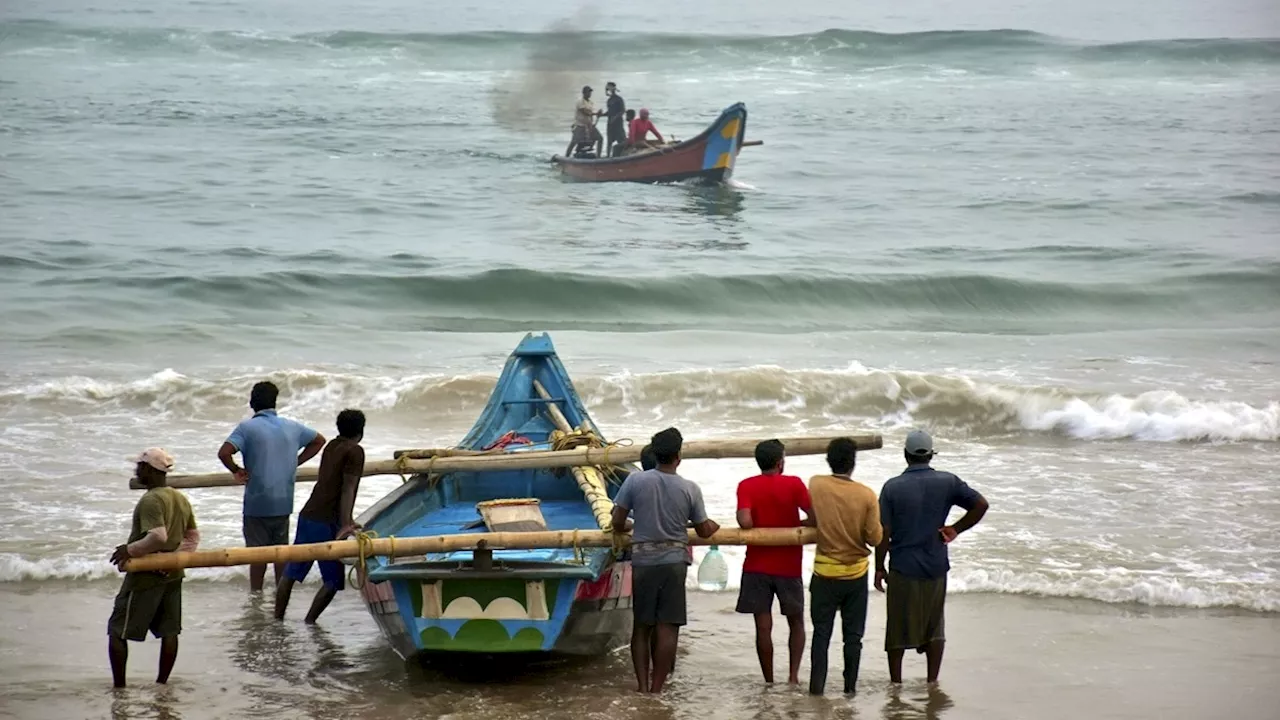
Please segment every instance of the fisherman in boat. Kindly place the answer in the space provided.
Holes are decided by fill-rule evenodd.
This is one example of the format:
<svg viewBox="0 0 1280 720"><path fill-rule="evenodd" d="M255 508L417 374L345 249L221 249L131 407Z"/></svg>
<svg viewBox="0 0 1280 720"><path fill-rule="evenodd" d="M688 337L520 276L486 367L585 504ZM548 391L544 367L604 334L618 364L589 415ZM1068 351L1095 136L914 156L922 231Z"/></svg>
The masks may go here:
<svg viewBox="0 0 1280 720"><path fill-rule="evenodd" d="M583 146L594 147L596 156L600 158L602 151L603 139L595 125L596 120L604 113L596 110L591 99L593 89L589 86L583 86L582 91L582 97L576 105L571 140L566 152L566 157L580 156Z"/></svg>
<svg viewBox="0 0 1280 720"><path fill-rule="evenodd" d="M606 84L607 101L606 106L607 127L606 132L606 145L609 156L614 156L627 144L627 127L624 121L624 115L626 110L624 98L619 94L616 83L611 81Z"/></svg>
<svg viewBox="0 0 1280 720"><path fill-rule="evenodd" d="M184 570L127 573L116 598L108 624L109 636L109 658L115 687L126 687L127 641L143 642L148 631L161 642L157 683L166 684L175 663L178 651L178 637L181 631L181 595ZM127 543L117 547L109 560L119 569L127 560L159 552L194 552L200 540L192 507L184 494L166 485L167 475L174 463L172 456L161 448L149 448L136 459L135 476L148 490L136 503Z"/></svg>
<svg viewBox="0 0 1280 720"><path fill-rule="evenodd" d="M324 543L343 539L361 529L353 519L354 505L364 467L365 453L361 445L365 424L365 416L360 410L346 409L338 414L336 421L338 436L326 445L321 456L317 481L310 497L299 514L294 544ZM314 624L339 591L344 589L344 566L339 560L318 561L323 584L316 594L305 618L306 624ZM276 620L283 620L294 584L305 580L313 562L289 562L277 587L274 612Z"/></svg>
<svg viewBox="0 0 1280 720"><path fill-rule="evenodd" d="M325 437L302 423L277 416L278 387L273 383L263 380L253 386L249 403L254 415L238 424L218 451L218 458L245 488L243 504L243 536L247 547L287 545L297 468L316 456L325 445ZM257 592L263 589L266 564L250 565L250 592ZM284 562L274 564L275 585L283 575ZM238 451L245 466L240 468L233 459Z"/></svg>
<svg viewBox="0 0 1280 720"><path fill-rule="evenodd" d="M630 120L629 143L633 149L651 148L656 146L647 140L647 135L651 132L657 139L659 145L665 143L664 138L651 121L649 112L647 108L641 108L637 119Z"/></svg>
<svg viewBox="0 0 1280 720"><path fill-rule="evenodd" d="M673 666L678 642L678 628L687 622L685 583L689 564L687 526L691 522L699 538L711 537L720 527L707 516L701 490L696 484L676 474L680 459L682 436L676 428L669 428L654 435L650 442L658 464L655 469L630 474L618 491L611 519L614 532L625 533L628 514L634 512L632 546L633 628L631 651L639 692L660 693Z"/></svg>

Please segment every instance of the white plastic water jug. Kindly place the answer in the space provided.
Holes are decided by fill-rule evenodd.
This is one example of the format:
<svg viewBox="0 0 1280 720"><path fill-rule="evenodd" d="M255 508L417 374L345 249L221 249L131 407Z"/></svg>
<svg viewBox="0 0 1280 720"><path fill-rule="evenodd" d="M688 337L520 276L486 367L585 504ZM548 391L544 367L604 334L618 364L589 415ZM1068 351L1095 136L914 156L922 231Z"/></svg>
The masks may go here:
<svg viewBox="0 0 1280 720"><path fill-rule="evenodd" d="M716 545L712 545L700 562L697 575L698 586L700 590L712 592L725 590L728 580L728 568L726 560Z"/></svg>

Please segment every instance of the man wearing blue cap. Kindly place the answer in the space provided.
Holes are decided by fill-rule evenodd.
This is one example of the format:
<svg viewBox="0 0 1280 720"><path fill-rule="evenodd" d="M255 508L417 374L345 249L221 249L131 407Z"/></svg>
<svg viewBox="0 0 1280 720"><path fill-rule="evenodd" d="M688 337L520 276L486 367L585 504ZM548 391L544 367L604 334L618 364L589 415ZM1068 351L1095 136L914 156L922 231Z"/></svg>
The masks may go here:
<svg viewBox="0 0 1280 720"><path fill-rule="evenodd" d="M902 474L886 482L879 495L883 539L876 549L875 589L884 593L887 580L885 648L887 652L891 682L901 684L903 655L908 648L927 656L927 682L937 683L944 650L944 612L947 573L950 569L947 544L980 521L989 507L985 498L955 475L933 469L929 464L934 456L932 437L920 429L907 434L904 450L907 468ZM952 506L963 507L968 512L951 526L945 523ZM886 553L890 557L889 570L885 566Z"/></svg>

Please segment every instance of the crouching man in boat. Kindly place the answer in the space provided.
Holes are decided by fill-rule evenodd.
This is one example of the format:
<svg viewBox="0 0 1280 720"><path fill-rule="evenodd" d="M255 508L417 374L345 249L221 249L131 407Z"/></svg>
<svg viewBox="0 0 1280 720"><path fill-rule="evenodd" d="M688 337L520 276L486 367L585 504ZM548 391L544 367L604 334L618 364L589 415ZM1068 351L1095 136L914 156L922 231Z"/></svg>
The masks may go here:
<svg viewBox="0 0 1280 720"><path fill-rule="evenodd" d="M687 621L685 584L689 562L687 526L691 522L699 538L711 537L720 526L708 517L700 487L675 473L681 460L682 436L676 428L669 428L653 435L651 445L658 467L632 474L625 480L616 497L612 518L614 532L625 533L628 514L634 514L632 546L633 628L631 651L639 693L660 692L674 665L680 627Z"/></svg>
<svg viewBox="0 0 1280 720"><path fill-rule="evenodd" d="M109 657L115 687L126 687L127 641L143 642L148 631L161 642L157 683L166 683L176 661L181 623L181 597L183 570L127 573L117 595L108 624L109 638ZM166 485L167 472L173 468L173 457L161 448L150 448L142 453L136 460L136 477L148 489L135 506L128 542L117 547L109 560L120 569L128 559L159 552L194 551L200 542L194 514L187 497Z"/></svg>
<svg viewBox="0 0 1280 720"><path fill-rule="evenodd" d="M650 119L649 109L641 108L638 117L630 121L629 138L629 143L633 149L653 148L654 144L648 141L647 136L650 132L657 138L658 144L664 144L665 140Z"/></svg>
<svg viewBox="0 0 1280 720"><path fill-rule="evenodd" d="M602 157L603 143L603 138L595 125L596 120L604 113L596 110L591 99L593 89L589 86L584 86L582 90L582 97L576 105L571 140L565 153L566 157L573 157L581 145L594 145L596 157Z"/></svg>
<svg viewBox="0 0 1280 720"><path fill-rule="evenodd" d="M354 505L365 462L365 452L361 445L366 419L361 410L345 409L336 418L338 436L328 443L322 452L317 481L310 497L299 514L294 544L324 543L343 539L360 529L353 519ZM314 624L339 591L344 589L344 565L339 561L318 561L323 584L316 594L305 618L305 623ZM274 613L277 621L284 618L294 583L305 581L313 562L289 562L276 591Z"/></svg>

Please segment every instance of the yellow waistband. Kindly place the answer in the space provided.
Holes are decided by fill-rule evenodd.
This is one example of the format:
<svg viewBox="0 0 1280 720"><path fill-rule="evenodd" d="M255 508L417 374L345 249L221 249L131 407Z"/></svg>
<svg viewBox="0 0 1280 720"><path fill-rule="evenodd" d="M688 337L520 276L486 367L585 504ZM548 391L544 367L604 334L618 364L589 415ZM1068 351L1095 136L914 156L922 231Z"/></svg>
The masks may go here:
<svg viewBox="0 0 1280 720"><path fill-rule="evenodd" d="M845 564L818 552L815 556L813 572L817 575L828 578L839 579L857 579L867 574L869 565L869 557L863 557L853 564Z"/></svg>

